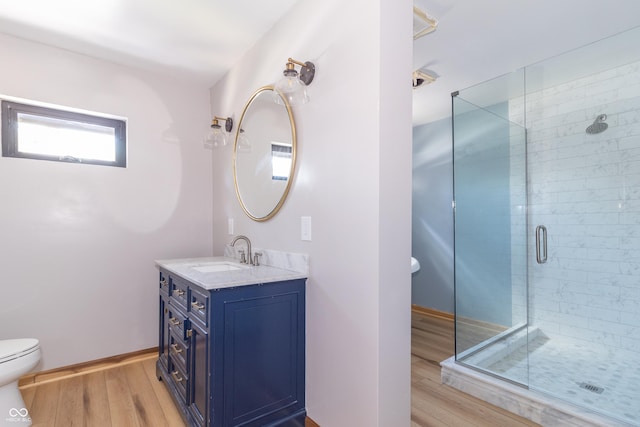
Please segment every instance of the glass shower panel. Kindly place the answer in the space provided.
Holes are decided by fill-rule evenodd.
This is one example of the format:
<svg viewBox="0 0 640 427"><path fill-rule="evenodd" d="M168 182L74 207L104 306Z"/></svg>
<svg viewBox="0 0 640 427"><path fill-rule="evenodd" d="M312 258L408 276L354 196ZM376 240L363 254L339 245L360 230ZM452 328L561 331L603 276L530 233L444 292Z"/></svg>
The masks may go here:
<svg viewBox="0 0 640 427"><path fill-rule="evenodd" d="M456 361L493 373L493 365L506 345L524 345L524 350L513 363L522 363L525 370L506 377L523 384L526 380L526 343L527 299L526 284L527 271L526 254L526 135L523 127L506 119L511 108L523 111L505 97L502 102L484 98L488 105L484 108L463 98L462 92L453 98L453 143L455 223L455 269ZM490 91L493 98L497 91Z"/></svg>
<svg viewBox="0 0 640 427"><path fill-rule="evenodd" d="M637 46L640 35L639 27L461 91L453 95L453 137L455 220L454 254L456 329L456 362L529 387L533 396L541 393L566 414L578 413L573 409L563 409L564 401L581 408L587 418L594 411L626 424L640 427L640 218L640 50Z"/></svg>
<svg viewBox="0 0 640 427"><path fill-rule="evenodd" d="M637 48L640 28L533 65L527 69L526 126L528 134L529 214L529 235L534 237L536 227L542 225L547 229L548 261L540 264L530 257L529 286L530 388L543 392L640 426L640 370L636 365L640 357L640 53ZM531 240L529 250L536 250Z"/></svg>

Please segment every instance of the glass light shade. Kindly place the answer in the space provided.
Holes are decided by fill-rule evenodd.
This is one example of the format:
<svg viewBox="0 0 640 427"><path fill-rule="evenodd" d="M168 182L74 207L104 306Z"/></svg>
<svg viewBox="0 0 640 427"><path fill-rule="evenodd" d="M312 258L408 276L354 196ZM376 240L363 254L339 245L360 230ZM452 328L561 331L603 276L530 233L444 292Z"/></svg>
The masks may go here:
<svg viewBox="0 0 640 427"><path fill-rule="evenodd" d="M211 145L215 148L226 145L227 143L226 132L223 131L219 125L213 125L210 132L207 135L206 140L207 144Z"/></svg>
<svg viewBox="0 0 640 427"><path fill-rule="evenodd" d="M306 91L306 86L299 78L297 72L288 70L284 72L284 77L277 82L274 87L274 99L276 103L284 105L282 98L278 94L287 99L289 105L300 105L309 102L309 98Z"/></svg>

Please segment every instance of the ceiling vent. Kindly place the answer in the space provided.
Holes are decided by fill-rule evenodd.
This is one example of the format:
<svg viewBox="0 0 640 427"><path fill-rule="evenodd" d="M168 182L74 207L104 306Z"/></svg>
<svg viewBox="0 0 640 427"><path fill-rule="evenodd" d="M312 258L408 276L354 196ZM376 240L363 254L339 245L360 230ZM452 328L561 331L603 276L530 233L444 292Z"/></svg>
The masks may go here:
<svg viewBox="0 0 640 427"><path fill-rule="evenodd" d="M416 89L418 88L434 82L438 77L430 74L423 70L417 70L413 72L413 88Z"/></svg>
<svg viewBox="0 0 640 427"><path fill-rule="evenodd" d="M430 16L425 12L418 8L419 7L414 6L413 9L414 14L413 23L414 40L426 35L436 30L438 23L436 19Z"/></svg>

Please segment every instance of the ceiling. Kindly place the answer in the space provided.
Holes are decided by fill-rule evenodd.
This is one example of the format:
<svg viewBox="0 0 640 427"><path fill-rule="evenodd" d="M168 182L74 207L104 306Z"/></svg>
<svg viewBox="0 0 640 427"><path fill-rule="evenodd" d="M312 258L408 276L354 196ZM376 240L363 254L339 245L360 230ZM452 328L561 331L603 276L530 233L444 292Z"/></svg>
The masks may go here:
<svg viewBox="0 0 640 427"><path fill-rule="evenodd" d="M17 0L0 2L0 32L124 64L150 69L162 68L170 73L188 73L189 77L211 85L221 78L298 0L271 0L267 1L245 0L222 1L218 0L191 0L187 3L174 0Z"/></svg>
<svg viewBox="0 0 640 427"><path fill-rule="evenodd" d="M211 86L230 69L298 0L237 0L224 2L217 0L190 0L188 7L174 0L21 0L0 2L0 32L129 65L150 69L160 68L173 73L182 73ZM437 31L414 41L414 69L426 69L439 79L414 91L414 125L450 116L450 92L459 90L630 28L640 25L640 0L485 0L414 0L416 5L438 20Z"/></svg>
<svg viewBox="0 0 640 427"><path fill-rule="evenodd" d="M640 25L640 1L635 0L513 0L414 0L414 4L439 21L436 31L414 41L414 69L425 68L439 78L433 83L414 90L413 112L415 125L451 116L451 93L499 76ZM594 53L593 61L601 61L600 57Z"/></svg>

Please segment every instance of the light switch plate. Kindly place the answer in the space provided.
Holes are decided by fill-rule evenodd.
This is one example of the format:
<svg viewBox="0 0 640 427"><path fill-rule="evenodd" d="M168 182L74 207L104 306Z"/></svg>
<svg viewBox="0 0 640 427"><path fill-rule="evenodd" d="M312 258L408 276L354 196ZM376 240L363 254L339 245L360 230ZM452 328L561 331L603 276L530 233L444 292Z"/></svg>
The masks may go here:
<svg viewBox="0 0 640 427"><path fill-rule="evenodd" d="M229 235L233 235L234 233L234 219L232 218L228 218L228 233Z"/></svg>

